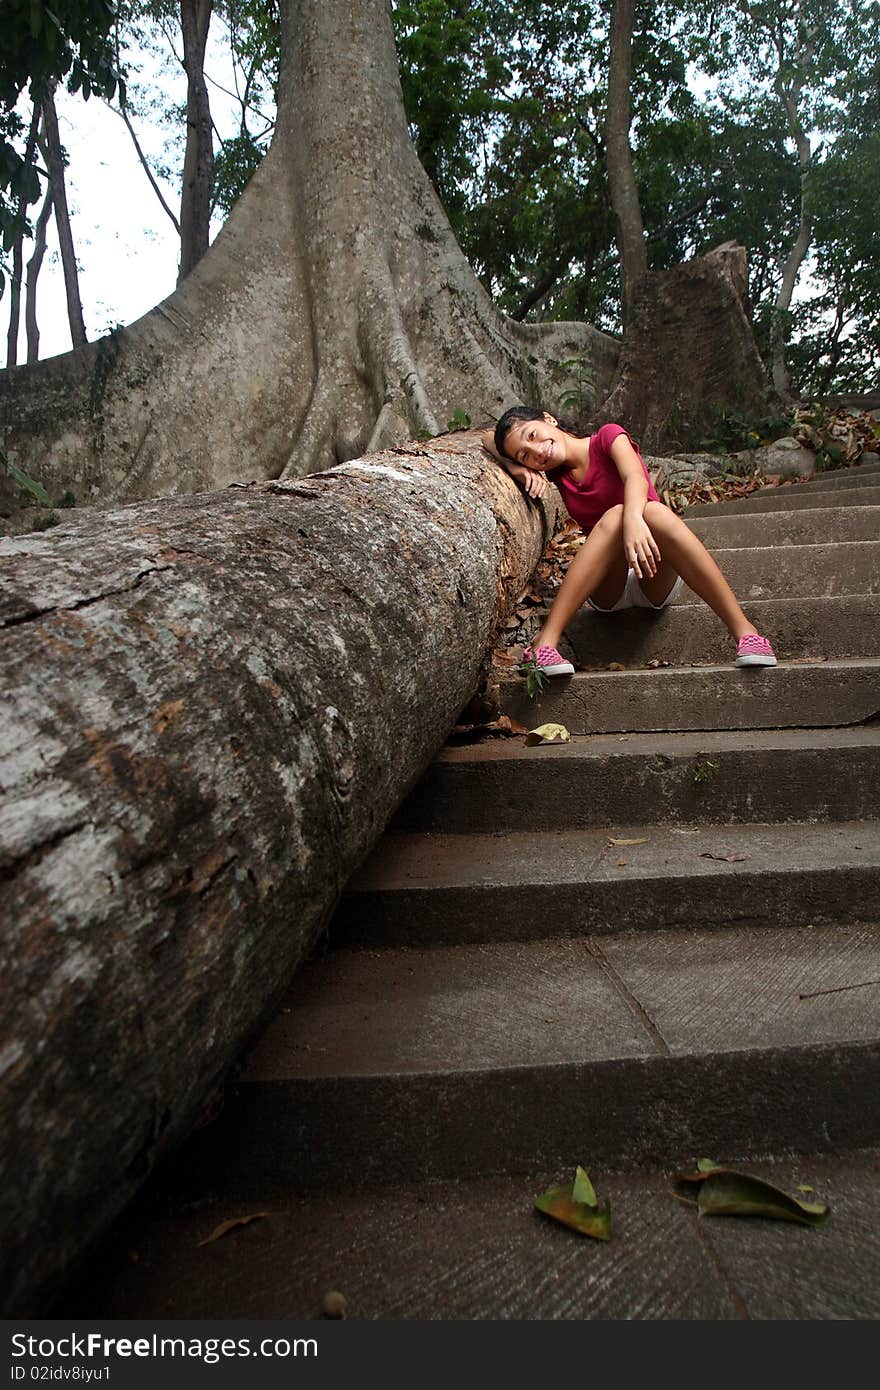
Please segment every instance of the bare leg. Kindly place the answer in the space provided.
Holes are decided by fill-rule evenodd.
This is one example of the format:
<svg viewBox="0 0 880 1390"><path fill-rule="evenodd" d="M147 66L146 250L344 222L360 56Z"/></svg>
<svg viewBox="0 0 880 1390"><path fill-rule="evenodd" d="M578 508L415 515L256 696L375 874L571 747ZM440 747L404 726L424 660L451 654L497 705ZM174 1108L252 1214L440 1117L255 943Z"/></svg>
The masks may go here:
<svg viewBox="0 0 880 1390"><path fill-rule="evenodd" d="M608 510L590 532L568 569L543 627L534 642L534 648L543 645L556 647L568 623L590 595L595 595L600 603L609 598L608 606L612 605L623 591L628 569L622 546L622 528L623 506L617 506Z"/></svg>
<svg viewBox="0 0 880 1390"><path fill-rule="evenodd" d="M726 626L735 640L757 630L747 618L717 564L697 537L678 516L662 503L649 501L644 508L644 517L660 547L663 563L654 579L641 581L641 586L649 600L660 603L670 588L667 565L680 574L685 583L711 608ZM655 599L652 591L656 587L660 594Z"/></svg>

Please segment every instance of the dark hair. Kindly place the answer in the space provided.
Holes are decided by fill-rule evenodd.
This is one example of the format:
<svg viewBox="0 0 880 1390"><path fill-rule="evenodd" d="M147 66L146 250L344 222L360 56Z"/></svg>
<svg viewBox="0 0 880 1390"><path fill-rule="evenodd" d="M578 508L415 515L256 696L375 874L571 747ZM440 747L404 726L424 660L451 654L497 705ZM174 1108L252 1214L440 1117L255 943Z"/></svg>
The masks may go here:
<svg viewBox="0 0 880 1390"><path fill-rule="evenodd" d="M510 457L505 452L504 443L509 432L516 423L533 420L543 420L545 411L538 407L520 405L511 407L502 414L495 427L494 436L494 444L497 451L501 456ZM576 421L556 416L557 427L576 438L586 438L590 431L583 427Z"/></svg>

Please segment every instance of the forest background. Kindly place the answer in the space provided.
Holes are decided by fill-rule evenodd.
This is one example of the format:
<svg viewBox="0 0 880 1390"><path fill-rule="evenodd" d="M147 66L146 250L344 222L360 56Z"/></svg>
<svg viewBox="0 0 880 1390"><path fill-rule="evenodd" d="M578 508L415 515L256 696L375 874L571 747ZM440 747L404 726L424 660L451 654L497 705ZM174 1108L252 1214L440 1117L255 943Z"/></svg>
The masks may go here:
<svg viewBox="0 0 880 1390"><path fill-rule="evenodd" d="M784 359L785 384L805 395L868 390L876 385L880 348L880 250L876 211L880 150L880 5L791 0L717 5L708 0L672 0L633 6L629 135L649 268L664 270L730 239L748 248L750 301L756 338L769 368ZM40 0L10 0L0 15L0 60L3 70L2 261L7 365L40 357L40 324L65 295L72 344L82 345L94 307L80 300L78 264L92 224L143 218L143 201L96 205L83 197L72 216L64 184L88 186L83 149L69 158L52 118L57 103L74 129L65 142L76 150L75 127L87 110L78 97L111 104L140 164L145 200L154 202L181 279L195 265L262 159L274 128L280 21L274 0L123 0L114 9L103 0L71 0L49 7ZM609 185L607 123L612 3L414 0L391 5L408 120L417 150L467 258L497 305L517 321L579 320L619 334L624 318L620 263ZM39 286L50 217L54 217L64 276ZM113 326L113 286L86 280L106 309L102 330ZM58 38L64 30L70 65L61 80L78 98L58 90ZM124 259L102 268L103 277L142 278Z"/></svg>

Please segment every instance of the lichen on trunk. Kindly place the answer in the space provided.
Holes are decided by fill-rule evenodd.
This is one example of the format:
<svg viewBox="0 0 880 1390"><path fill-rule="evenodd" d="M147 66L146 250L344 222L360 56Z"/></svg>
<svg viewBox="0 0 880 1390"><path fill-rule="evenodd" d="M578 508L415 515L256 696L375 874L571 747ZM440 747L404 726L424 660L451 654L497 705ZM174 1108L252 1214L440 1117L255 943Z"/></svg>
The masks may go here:
<svg viewBox="0 0 880 1390"><path fill-rule="evenodd" d="M267 1016L326 923L342 887L436 751L477 685L485 657L560 516L556 502L531 503L468 434L358 459L312 477L87 513L52 532L4 541L0 547L0 656L4 673L0 805L0 1277L7 1315L39 1313L60 1276L188 1127L252 1030Z"/></svg>

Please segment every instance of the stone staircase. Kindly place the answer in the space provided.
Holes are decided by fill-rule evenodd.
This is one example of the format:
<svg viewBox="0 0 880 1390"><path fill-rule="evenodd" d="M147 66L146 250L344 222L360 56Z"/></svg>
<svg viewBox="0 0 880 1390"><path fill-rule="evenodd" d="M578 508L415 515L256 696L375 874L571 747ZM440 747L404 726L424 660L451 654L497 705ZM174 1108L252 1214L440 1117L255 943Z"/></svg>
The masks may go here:
<svg viewBox="0 0 880 1390"><path fill-rule="evenodd" d="M166 1186L145 1198L121 1242L139 1246L135 1264L121 1256L79 1282L57 1315L166 1316L314 1316L326 1286L347 1291L353 1317L878 1317L880 1250L858 1241L854 1225L876 1187L880 1113L880 472L854 470L710 508L688 516L781 658L776 669L735 669L729 637L704 606L684 600L662 614L583 615L567 633L577 672L530 703L520 680L504 688L505 710L523 723L564 722L575 737L569 745L526 748L519 739L443 749L347 890L323 954L300 972L285 1006L247 1057L219 1120L189 1144ZM675 1201L664 1173L704 1155L745 1162L785 1183L814 1180L835 1205L835 1220L817 1232L756 1222L701 1222ZM533 1215L530 1198L582 1162L622 1212L612 1254ZM273 1213L195 1256L196 1234L239 1209Z"/></svg>

